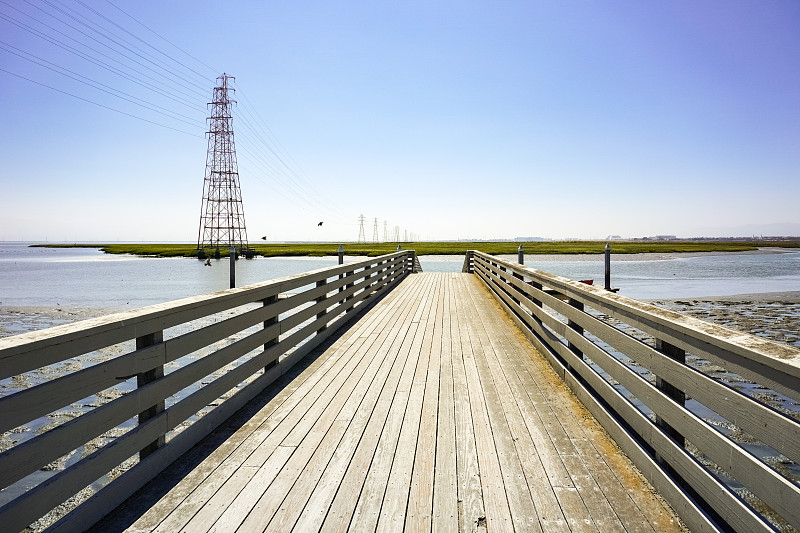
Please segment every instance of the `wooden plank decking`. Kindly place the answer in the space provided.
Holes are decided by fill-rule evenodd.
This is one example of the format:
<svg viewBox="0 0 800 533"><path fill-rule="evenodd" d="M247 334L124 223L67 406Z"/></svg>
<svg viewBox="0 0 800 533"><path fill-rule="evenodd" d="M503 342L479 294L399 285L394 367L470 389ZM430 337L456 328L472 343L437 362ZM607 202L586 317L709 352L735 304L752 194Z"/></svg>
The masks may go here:
<svg viewBox="0 0 800 533"><path fill-rule="evenodd" d="M681 531L677 518L508 319L475 276L469 274L431 273L411 275L290 381L278 383L260 409L191 468L175 465L182 477L148 504L148 509L123 522L131 531L391 531Z"/></svg>

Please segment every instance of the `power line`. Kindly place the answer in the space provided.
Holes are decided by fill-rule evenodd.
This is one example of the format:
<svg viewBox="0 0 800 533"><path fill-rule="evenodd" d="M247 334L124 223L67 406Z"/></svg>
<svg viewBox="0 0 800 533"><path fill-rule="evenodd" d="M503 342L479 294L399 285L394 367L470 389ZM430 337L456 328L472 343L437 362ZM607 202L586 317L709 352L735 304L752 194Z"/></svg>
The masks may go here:
<svg viewBox="0 0 800 533"><path fill-rule="evenodd" d="M278 161L287 172L280 172L296 187L312 198L314 202L325 208L338 216L336 209L325 197L319 194L315 188L306 184L306 180L302 178L302 172L294 169L286 161L292 161L299 170L299 165L296 164L271 131L269 127L241 90L237 83L238 88L246 106L236 109L241 109L253 122L255 126L250 128L253 133L264 146ZM246 110L247 105L252 111L252 115ZM240 120L246 120L244 116L240 116ZM260 128L260 133L254 128ZM278 152L283 151L283 157ZM272 143L268 142L271 137Z"/></svg>
<svg viewBox="0 0 800 533"><path fill-rule="evenodd" d="M193 78L208 80L207 76L152 44L85 1L75 0L85 11L68 5L61 0L43 0L43 7L24 0L26 4L55 22L49 23L29 12L24 11L4 0L0 0L1 4L23 17L25 21L8 13L0 13L0 19L27 32L57 48L155 94L196 111L202 108L195 87L200 87ZM282 145L245 94L240 92L245 104L234 108L237 120L249 134L242 137L245 159L277 183L281 192L295 197L314 210L321 210L344 221L337 207L308 180L297 163ZM194 118L190 116L100 81L8 43L1 50L86 86L170 119L194 126ZM178 128L103 104L88 97L3 69L5 73L60 93L133 118L188 135L197 135ZM105 0L109 5L164 42L206 69L218 71L154 31L111 1ZM257 171L252 176L266 184Z"/></svg>
<svg viewBox="0 0 800 533"><path fill-rule="evenodd" d="M29 5L51 17L65 26L73 30L97 43L135 63L159 76L166 77L166 76L152 67L160 68L174 77L175 73L155 62L115 39L92 27L84 21L80 20L63 10L54 5L47 0L42 0L49 6L65 16L118 46L153 66L150 67L128 55L108 45L78 28L52 13L34 4L28 0L23 0ZM178 81L173 79L174 83L187 89L195 91L197 95L203 96L203 88L178 76L182 80L195 85L195 89ZM36 20L31 15L25 14Z"/></svg>
<svg viewBox="0 0 800 533"><path fill-rule="evenodd" d="M0 68L1 71L16 77L41 86L86 102L130 117L152 124L172 130L181 133L195 137L200 137L193 133L168 126L164 124L149 120L139 116L128 113L70 93L31 79L20 75L2 68Z"/></svg>
<svg viewBox="0 0 800 533"><path fill-rule="evenodd" d="M202 74L178 60L167 54L158 48L154 46L115 22L81 0L75 0L85 8L131 36L175 63L192 72L205 81L207 81L207 76ZM112 2L107 2L111 5L138 23L138 21L116 6ZM153 33L166 41L167 40L154 32Z"/></svg>
<svg viewBox="0 0 800 533"><path fill-rule="evenodd" d="M0 40L0 47L7 52L69 78L94 88L98 90L136 105L155 112L164 112L174 116L168 117L189 125L197 126L200 121L193 121L192 117L174 112L168 109L149 102L86 77L75 72L23 51ZM26 57L22 54L28 55L34 58ZM8 50L12 47L14 50Z"/></svg>
<svg viewBox="0 0 800 533"><path fill-rule="evenodd" d="M204 66L215 74L218 73L218 69L210 66L206 63L187 52L167 39L150 28L109 0L106 0L107 3L125 15L144 28L158 37L200 64Z"/></svg>
<svg viewBox="0 0 800 533"><path fill-rule="evenodd" d="M1 12L0 17L10 23L54 45L83 59L133 82L150 89L164 96L182 104L191 106L185 102L185 98L181 99L171 95L156 87L149 84L138 81L137 79L113 66L69 45L63 41L49 36ZM48 25L42 24L45 26L73 41L133 72L162 85L162 82L136 69L121 63L117 60L92 48ZM169 88L169 89L185 97L191 95ZM7 4L2 0L0 0L0 3Z"/></svg>

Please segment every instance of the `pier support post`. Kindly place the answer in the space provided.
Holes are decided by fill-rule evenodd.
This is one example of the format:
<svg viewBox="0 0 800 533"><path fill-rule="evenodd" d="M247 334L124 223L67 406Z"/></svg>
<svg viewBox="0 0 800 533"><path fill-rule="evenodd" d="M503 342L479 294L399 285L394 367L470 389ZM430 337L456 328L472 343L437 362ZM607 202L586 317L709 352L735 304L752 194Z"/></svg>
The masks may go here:
<svg viewBox="0 0 800 533"><path fill-rule="evenodd" d="M605 282L604 287L606 291L611 291L611 283L610 279L611 275L610 258L610 245L607 243L604 250L605 260Z"/></svg>
<svg viewBox="0 0 800 533"><path fill-rule="evenodd" d="M235 260L236 254L235 247L231 246L229 251L230 257L230 288L235 288Z"/></svg>
<svg viewBox="0 0 800 533"><path fill-rule="evenodd" d="M137 387L142 387L152 382L164 377L164 367L162 365L145 372L137 374ZM163 331L159 331L136 338L136 348L137 350L163 342ZM161 400L138 414L138 422L140 425L164 411L165 407L165 401ZM154 441L150 443L140 450L139 455L140 461L149 455L165 444L165 435L162 434Z"/></svg>
<svg viewBox="0 0 800 533"><path fill-rule="evenodd" d="M265 330L279 322L279 315L273 316L275 317L270 318L263 322L263 327ZM263 346L264 351L266 351L272 346L278 343L279 335L276 335L265 342ZM277 302L278 300L278 296L277 294L262 300L263 307L267 307ZM268 363L264 368L264 372L266 372L277 364L277 359Z"/></svg>

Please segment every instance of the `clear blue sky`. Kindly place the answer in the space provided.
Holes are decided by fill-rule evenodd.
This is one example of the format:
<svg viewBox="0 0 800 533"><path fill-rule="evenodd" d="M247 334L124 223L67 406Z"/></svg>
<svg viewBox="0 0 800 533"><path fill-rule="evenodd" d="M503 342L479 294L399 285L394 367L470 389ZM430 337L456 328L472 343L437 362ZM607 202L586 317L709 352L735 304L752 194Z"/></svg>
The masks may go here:
<svg viewBox="0 0 800 533"><path fill-rule="evenodd" d="M358 237L358 215L366 216L366 239L371 240L375 217L382 240L384 223L422 239L641 236L665 234L684 236L800 231L800 7L798 1L462 1L264 2L53 0L1 0L0 13L0 93L5 106L0 148L0 240L100 241L125 240L196 242L206 156L205 119L215 78L223 72L236 76L238 106L234 122L249 239L353 241ZM165 110L148 110L75 81L41 65L60 67ZM33 81L183 132L151 124L39 85ZM95 27L136 45L122 52ZM96 65L101 61L116 70L138 69L126 78ZM89 57L95 64L65 50L65 43Z"/></svg>

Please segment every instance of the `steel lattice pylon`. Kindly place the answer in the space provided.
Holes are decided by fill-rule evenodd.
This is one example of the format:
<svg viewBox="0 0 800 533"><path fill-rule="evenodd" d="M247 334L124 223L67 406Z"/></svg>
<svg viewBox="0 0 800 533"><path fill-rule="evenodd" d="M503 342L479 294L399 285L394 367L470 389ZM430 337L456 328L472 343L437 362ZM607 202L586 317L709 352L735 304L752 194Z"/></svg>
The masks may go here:
<svg viewBox="0 0 800 533"><path fill-rule="evenodd" d="M201 252L206 248L235 247L239 253L248 250L248 244L233 133L231 106L237 102L229 98L229 93L228 80L234 77L224 74L217 78L218 86L213 89L213 101L207 105L212 106L209 121L207 160L205 175L197 247Z"/></svg>

